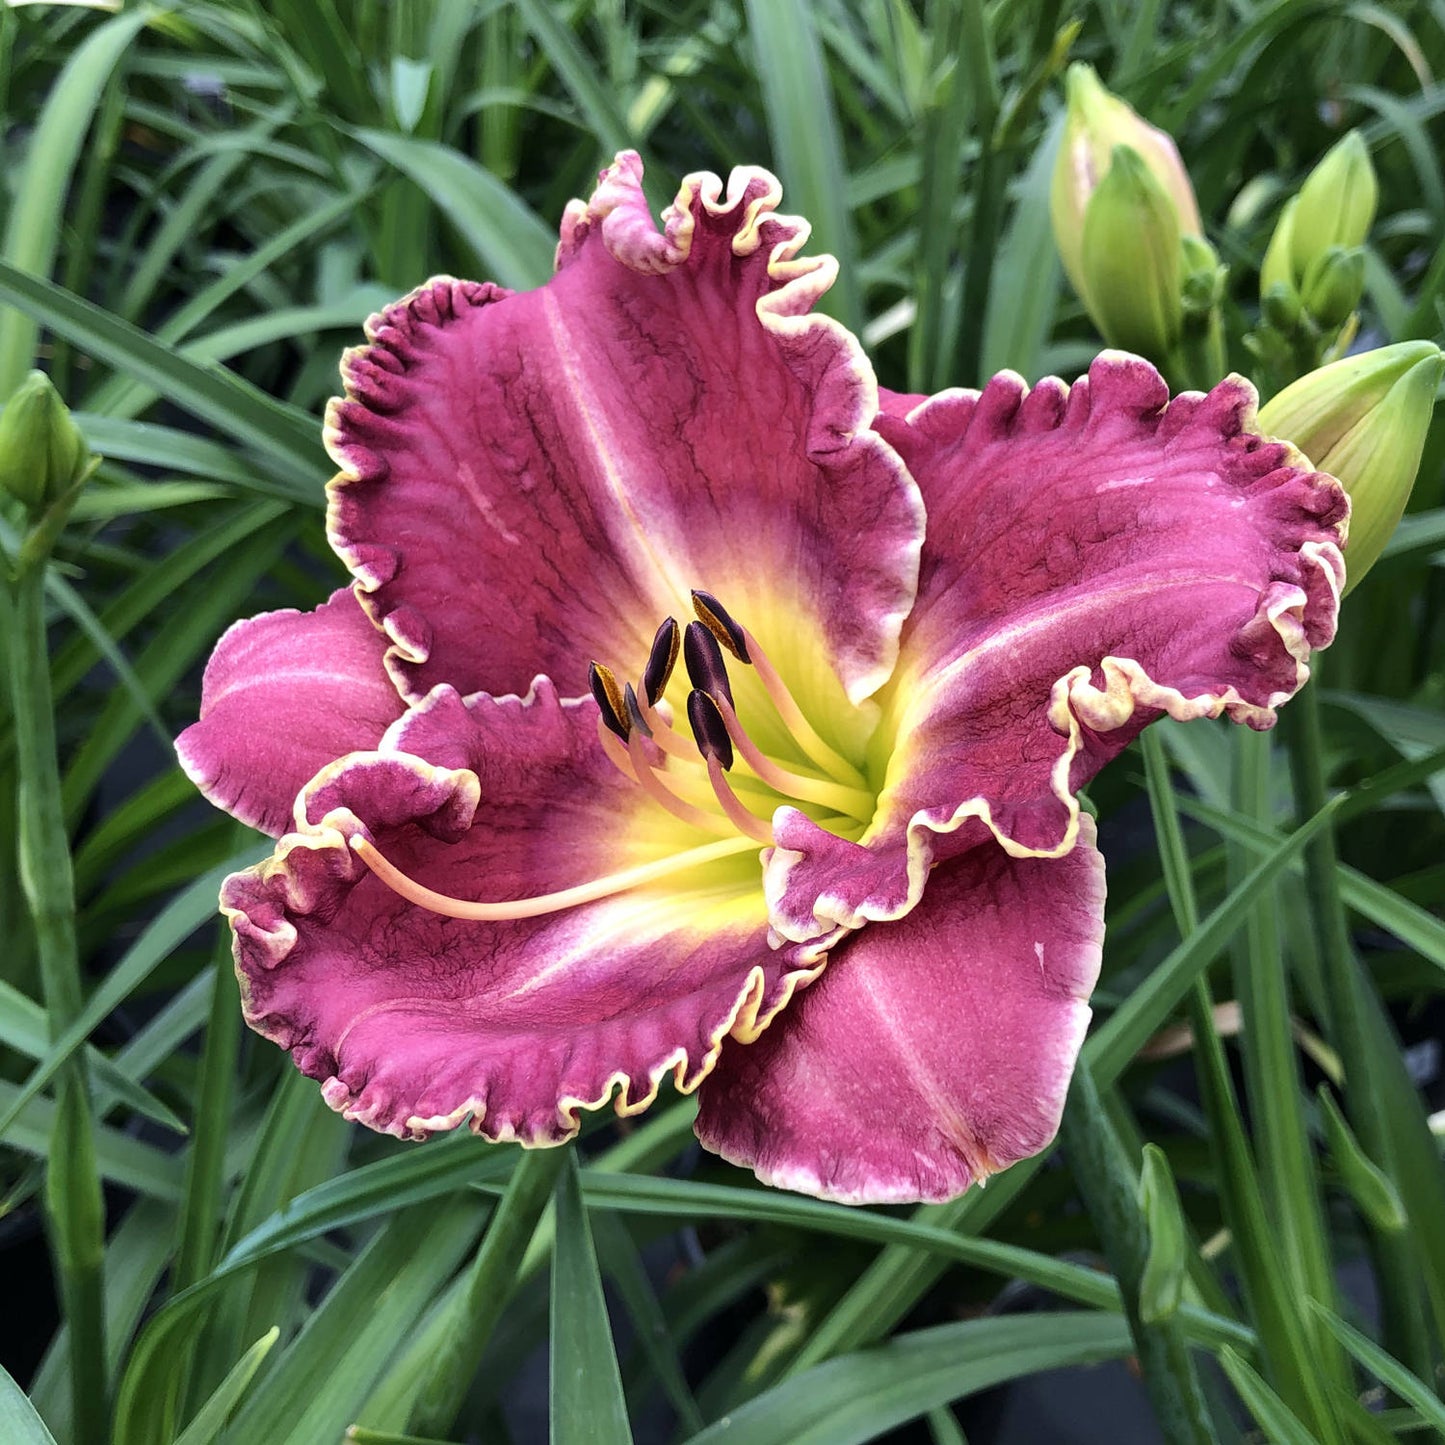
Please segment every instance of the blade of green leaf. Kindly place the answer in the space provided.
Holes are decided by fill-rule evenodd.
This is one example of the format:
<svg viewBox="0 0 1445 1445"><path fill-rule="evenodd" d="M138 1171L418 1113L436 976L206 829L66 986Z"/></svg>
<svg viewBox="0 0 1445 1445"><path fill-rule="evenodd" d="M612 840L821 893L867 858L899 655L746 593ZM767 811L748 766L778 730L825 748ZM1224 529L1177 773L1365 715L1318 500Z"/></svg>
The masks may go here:
<svg viewBox="0 0 1445 1445"><path fill-rule="evenodd" d="M563 22L557 7L542 0L515 0L516 9L585 117L588 127L605 149L614 152L634 147L635 140L623 110L601 77L597 64Z"/></svg>
<svg viewBox="0 0 1445 1445"><path fill-rule="evenodd" d="M624 1223L612 1211L592 1211L589 1216L602 1267L620 1295L633 1324L638 1347L664 1391L683 1428L696 1432L706 1425L686 1378L678 1343L674 1340L637 1246Z"/></svg>
<svg viewBox="0 0 1445 1445"><path fill-rule="evenodd" d="M1219 1352L1220 1364L1266 1437L1275 1445L1319 1445L1318 1440L1292 1412L1262 1378L1232 1349L1226 1347Z"/></svg>
<svg viewBox="0 0 1445 1445"><path fill-rule="evenodd" d="M313 418L274 399L217 363L201 364L183 358L136 327L56 285L30 275L5 262L0 262L0 298L69 340L95 358L134 376L189 411L296 476L298 484L324 481L330 474L320 446L320 428Z"/></svg>
<svg viewBox="0 0 1445 1445"><path fill-rule="evenodd" d="M906 1245L1007 1278L1020 1278L1072 1301L1115 1311L1122 1307L1115 1282L1099 1271L1004 1242L954 1233L913 1219L904 1219L784 1193L683 1180L605 1173L589 1166L582 1175L583 1193L592 1207L627 1212L651 1213L682 1219L709 1217L773 1223L883 1244ZM1181 1310L1195 1339L1234 1340L1248 1348L1253 1335L1239 1323L1186 1306Z"/></svg>
<svg viewBox="0 0 1445 1445"><path fill-rule="evenodd" d="M582 1196L575 1150L569 1149L556 1189L556 1230L551 1293L551 1342L550 1439L553 1445L631 1445L632 1437L592 1236Z"/></svg>
<svg viewBox="0 0 1445 1445"><path fill-rule="evenodd" d="M273 1442L277 1445L311 1445L341 1436L383 1368L417 1323L475 1238L482 1215L473 1200L457 1199L436 1207L398 1211L316 1307L309 1312L303 1329L267 1371L260 1386L249 1394L232 1421L225 1438L233 1445L251 1441ZM117 1445L127 1445L128 1437L117 1432Z"/></svg>
<svg viewBox="0 0 1445 1445"><path fill-rule="evenodd" d="M240 1401L267 1355L280 1337L280 1329L274 1326L248 1349L225 1379L175 1440L174 1445L211 1445Z"/></svg>
<svg viewBox="0 0 1445 1445"><path fill-rule="evenodd" d="M54 1438L19 1386L4 1368L0 1366L0 1437L9 1445L56 1445Z"/></svg>
<svg viewBox="0 0 1445 1445"><path fill-rule="evenodd" d="M182 1191L180 1162L175 1157L113 1128L101 1125L95 1129L95 1151L100 1177L148 1197L174 1204L180 1201ZM55 1118L55 1103L44 1097L32 1099L19 1109L6 1134L6 1144L25 1153L43 1158L49 1157ZM19 1091L14 1085L0 1081L0 1107L9 1111Z"/></svg>
<svg viewBox="0 0 1445 1445"><path fill-rule="evenodd" d="M460 153L434 142L379 130L356 130L356 138L419 186L454 224L477 258L479 272L513 289L528 289L541 285L551 274L557 237L512 189L483 167Z"/></svg>
<svg viewBox="0 0 1445 1445"><path fill-rule="evenodd" d="M0 1118L0 1138L4 1136L22 1111L109 1014L133 992L183 939L214 913L219 886L228 874L255 861L252 849L203 874L177 897L147 926L87 1001L79 1016L51 1045L44 1058L19 1090L15 1090Z"/></svg>
<svg viewBox="0 0 1445 1445"><path fill-rule="evenodd" d="M1445 1434L1445 1405L1433 1389L1375 1343L1333 1312L1313 1300L1312 1307L1328 1328L1363 1368L1418 1411L1421 1417L1438 1432Z"/></svg>
<svg viewBox="0 0 1445 1445"><path fill-rule="evenodd" d="M807 216L813 225L812 251L833 253L839 264L838 281L820 305L855 333L861 331L864 317L857 279L857 247L852 218L846 204L846 175L836 113L809 6L801 0L746 0L756 73L760 80L774 156L786 192L789 209ZM527 0L530 7L540 9L535 0Z"/></svg>
<svg viewBox="0 0 1445 1445"><path fill-rule="evenodd" d="M977 1320L903 1334L877 1347L828 1361L763 1392L687 1441L692 1445L859 1445L941 1404L1035 1372L1103 1361L1128 1354L1133 1344L1123 1318L1087 1313L1058 1314Z"/></svg>
<svg viewBox="0 0 1445 1445"><path fill-rule="evenodd" d="M95 109L105 89L107 79L128 46L157 12L146 5L106 22L75 49L50 92L31 136L24 172L15 179L1 254L5 268L47 279L52 273L66 196ZM0 402L8 398L33 363L38 329L33 313L0 310Z"/></svg>
<svg viewBox="0 0 1445 1445"><path fill-rule="evenodd" d="M361 1422L380 1426L403 1425L419 1435L435 1435L449 1430L460 1411L489 1341L515 1290L527 1247L552 1196L565 1156L561 1149L522 1150L474 1257L458 1284L408 1344L362 1412Z"/></svg>

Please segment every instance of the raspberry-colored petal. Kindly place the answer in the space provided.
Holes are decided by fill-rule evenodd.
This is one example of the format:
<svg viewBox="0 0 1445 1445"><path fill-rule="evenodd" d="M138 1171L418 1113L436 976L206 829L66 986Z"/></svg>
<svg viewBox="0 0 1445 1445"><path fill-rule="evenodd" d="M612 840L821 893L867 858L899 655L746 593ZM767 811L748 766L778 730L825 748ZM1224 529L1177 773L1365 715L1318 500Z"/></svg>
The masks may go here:
<svg viewBox="0 0 1445 1445"><path fill-rule="evenodd" d="M606 172L589 204L575 203L564 220L556 277L526 295L444 278L430 283L368 322L369 343L346 357L346 396L330 409L327 441L342 471L332 486L331 536L392 643L387 662L403 693L414 701L439 682L498 694L520 690L543 671L569 696L583 693L591 658L635 678L662 617L690 615L689 589L711 591L790 667L796 689L818 696L821 711L867 696L888 677L913 593L924 518L915 485L890 448L868 426L877 408L877 382L855 339L832 320L807 313L837 269L830 257L800 258L808 223L775 212L781 194L773 176L755 168L734 170L727 190L710 174L688 176L658 231L641 196L639 161L627 152Z"/></svg>
<svg viewBox="0 0 1445 1445"><path fill-rule="evenodd" d="M768 948L755 847L618 896L532 919L478 922L442 916L406 901L369 872L348 842L360 834L416 881L455 897L495 901L538 896L716 840L665 816L607 763L596 743L597 708L590 700L567 704L540 678L529 697L462 699L443 686L393 728L383 751L344 758L311 781L298 808L301 830L282 839L272 859L227 881L221 902L231 920L247 1021L286 1049L337 1109L373 1128L417 1139L465 1120L488 1138L554 1144L576 1132L578 1111L614 1099L620 1113L645 1109L666 1074L690 1090L711 1070L724 1036L752 1037L823 964L816 952Z"/></svg>
<svg viewBox="0 0 1445 1445"><path fill-rule="evenodd" d="M1090 1016L1087 999L1097 977L1103 932L1104 867L1086 814L1075 850L1058 860L1015 859L990 844L935 869L918 907L898 922L871 925L836 948L827 970L755 1044L725 1046L719 1066L701 1090L697 1132L705 1145L769 1183L848 1203L941 1201L1046 1146L1056 1132L1075 1059Z"/></svg>
<svg viewBox="0 0 1445 1445"><path fill-rule="evenodd" d="M274 838L291 827L293 805L302 787L321 767L345 753L374 747L404 707L383 666L385 640L345 588L312 612L277 611L239 622L221 638L204 672L200 720L182 732L176 744L181 765L209 800Z"/></svg>
<svg viewBox="0 0 1445 1445"><path fill-rule="evenodd" d="M1238 377L1170 401L1164 383L1148 363L1116 353L1103 356L1071 390L1051 378L1032 389L1005 373L979 393L942 393L901 420L883 415L876 423L915 471L930 514L917 605L904 631L898 670L879 700L884 714L873 754L888 761L876 817L861 847L823 833L798 813L781 820L768 883L778 932L795 940L897 914L916 902L930 864L993 836L1015 855L1059 856L1073 846L1079 824L1077 790L1154 718L1219 716L1264 729L1308 675L1308 653L1333 637L1343 573L1340 549L1349 504L1335 479L1311 471L1293 448L1252 434L1255 392Z"/></svg>

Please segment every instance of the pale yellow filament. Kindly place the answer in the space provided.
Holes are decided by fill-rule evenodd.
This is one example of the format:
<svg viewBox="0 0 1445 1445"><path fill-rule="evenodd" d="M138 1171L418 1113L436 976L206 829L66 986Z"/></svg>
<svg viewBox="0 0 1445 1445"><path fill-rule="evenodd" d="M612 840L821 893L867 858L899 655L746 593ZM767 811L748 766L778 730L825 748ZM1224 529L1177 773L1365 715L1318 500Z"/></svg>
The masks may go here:
<svg viewBox="0 0 1445 1445"><path fill-rule="evenodd" d="M652 769L643 748L644 738L640 732L633 732L629 738L626 751L632 767L632 775L644 792L666 810L679 819L703 830L728 836L731 831L723 819L682 799L669 788L661 776Z"/></svg>
<svg viewBox="0 0 1445 1445"><path fill-rule="evenodd" d="M493 903L462 900L429 889L404 874L362 836L354 834L349 844L360 859L381 881L406 900L435 913L464 920L494 922L538 917L605 898L666 878L671 874L754 849L756 842L750 838L734 836L612 874L575 887L527 899Z"/></svg>
<svg viewBox="0 0 1445 1445"><path fill-rule="evenodd" d="M730 787L721 764L717 759L709 757L707 761L708 774L719 803L727 817L737 830L760 843L771 845L774 841L770 823L759 818L747 810Z"/></svg>
<svg viewBox="0 0 1445 1445"><path fill-rule="evenodd" d="M760 751L743 728L732 705L722 696L712 698L722 716L729 735L745 762L761 780L784 795L831 807L865 822L872 817L875 805L874 796L865 791L822 779L811 778L784 767Z"/></svg>
<svg viewBox="0 0 1445 1445"><path fill-rule="evenodd" d="M755 668L763 686L789 731L807 756L825 772L845 780L859 788L865 788L867 780L859 770L820 737L805 717L792 695L753 635L739 624L751 663Z"/></svg>

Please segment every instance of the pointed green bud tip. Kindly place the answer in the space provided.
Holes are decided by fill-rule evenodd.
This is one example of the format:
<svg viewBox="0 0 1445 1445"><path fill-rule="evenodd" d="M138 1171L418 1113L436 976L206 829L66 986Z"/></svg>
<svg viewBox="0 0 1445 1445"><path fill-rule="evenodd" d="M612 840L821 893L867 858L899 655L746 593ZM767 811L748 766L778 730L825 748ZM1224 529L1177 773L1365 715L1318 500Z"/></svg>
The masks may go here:
<svg viewBox="0 0 1445 1445"><path fill-rule="evenodd" d="M1377 179L1367 148L1359 132L1352 130L1330 149L1307 178L1298 195L1290 241L1290 267L1295 285L1302 286L1315 261L1334 246L1349 250L1363 246L1374 220L1378 196Z"/></svg>
<svg viewBox="0 0 1445 1445"><path fill-rule="evenodd" d="M1188 1267L1189 1253L1187 1229L1167 1157L1157 1145L1148 1144L1144 1146L1139 1191L1139 1203L1147 1225L1148 1251L1140 1282L1139 1295L1140 1317L1145 1324L1157 1325L1173 1317L1182 1302Z"/></svg>
<svg viewBox="0 0 1445 1445"><path fill-rule="evenodd" d="M1066 74L1067 111L1051 186L1051 211L1055 240L1063 265L1076 292L1087 303L1082 266L1084 219L1092 196L1109 172L1116 147L1128 146L1143 162L1169 199L1180 234L1202 235L1202 226L1193 189L1172 137L1146 122L1125 102L1107 91L1090 65L1075 62Z"/></svg>
<svg viewBox="0 0 1445 1445"><path fill-rule="evenodd" d="M1329 331L1340 327L1355 309L1363 295L1365 278L1365 254L1363 248L1348 249L1333 245L1316 257L1303 281L1302 298L1304 308L1320 328Z"/></svg>
<svg viewBox="0 0 1445 1445"><path fill-rule="evenodd" d="M1180 337L1183 319L1181 239L1177 215L1171 201L1138 153L1128 146L1116 146L1108 172L1089 200L1084 222L1081 262L1084 304L1109 345L1137 352L1163 365Z"/></svg>
<svg viewBox="0 0 1445 1445"><path fill-rule="evenodd" d="M1221 263L1213 247L1203 237L1184 235L1181 239L1181 269L1182 273L1181 294L1186 317L1198 318L1208 316L1222 301L1229 269Z"/></svg>
<svg viewBox="0 0 1445 1445"><path fill-rule="evenodd" d="M13 394L0 415L0 489L21 503L32 514L38 514L75 485L90 462L90 455L80 432L46 374L32 370Z"/></svg>
<svg viewBox="0 0 1445 1445"><path fill-rule="evenodd" d="M1261 267L1260 292L1262 301L1272 295L1278 298L1286 291L1292 296L1294 318L1290 323L1291 329L1298 320L1299 308L1298 287L1292 265L1293 230L1299 197L1293 197L1283 207L1266 250Z"/></svg>
<svg viewBox="0 0 1445 1445"><path fill-rule="evenodd" d="M1304 376L1266 403L1257 417L1261 433L1290 440L1321 470L1332 474L1343 484L1351 499L1350 533L1345 555L1348 576L1347 591L1356 585L1376 562L1405 509L1414 484L1445 365L1445 355L1433 342L1404 342L1343 359Z"/></svg>

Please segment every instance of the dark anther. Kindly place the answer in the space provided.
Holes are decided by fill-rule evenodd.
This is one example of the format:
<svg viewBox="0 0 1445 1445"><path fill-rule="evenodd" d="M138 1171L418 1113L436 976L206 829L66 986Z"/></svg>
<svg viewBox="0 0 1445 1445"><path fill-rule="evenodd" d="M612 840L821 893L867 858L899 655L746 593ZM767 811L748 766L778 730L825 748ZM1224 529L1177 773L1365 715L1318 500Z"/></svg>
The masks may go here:
<svg viewBox="0 0 1445 1445"><path fill-rule="evenodd" d="M683 647L684 659L688 675L694 687L714 696L724 698L731 706L733 699L722 651L713 633L702 622L692 622L685 629Z"/></svg>
<svg viewBox="0 0 1445 1445"><path fill-rule="evenodd" d="M691 594L694 609L699 620L725 649L745 664L750 662L744 632L718 600L709 593L694 589Z"/></svg>
<svg viewBox="0 0 1445 1445"><path fill-rule="evenodd" d="M589 686L599 708L604 725L625 743L628 739L630 730L625 695L611 670L593 661L589 666Z"/></svg>
<svg viewBox="0 0 1445 1445"><path fill-rule="evenodd" d="M733 762L733 747L722 715L712 697L700 689L690 692L687 704L688 720L697 745L704 758L717 761L724 771L729 770Z"/></svg>
<svg viewBox="0 0 1445 1445"><path fill-rule="evenodd" d="M655 706L662 696L676 664L681 640L680 629L675 619L668 616L659 628L653 642L643 676L643 690L650 706Z"/></svg>
<svg viewBox="0 0 1445 1445"><path fill-rule="evenodd" d="M631 729L637 730L645 737L652 737L652 730L643 716L633 684L629 683L624 686L624 703L626 715Z"/></svg>

